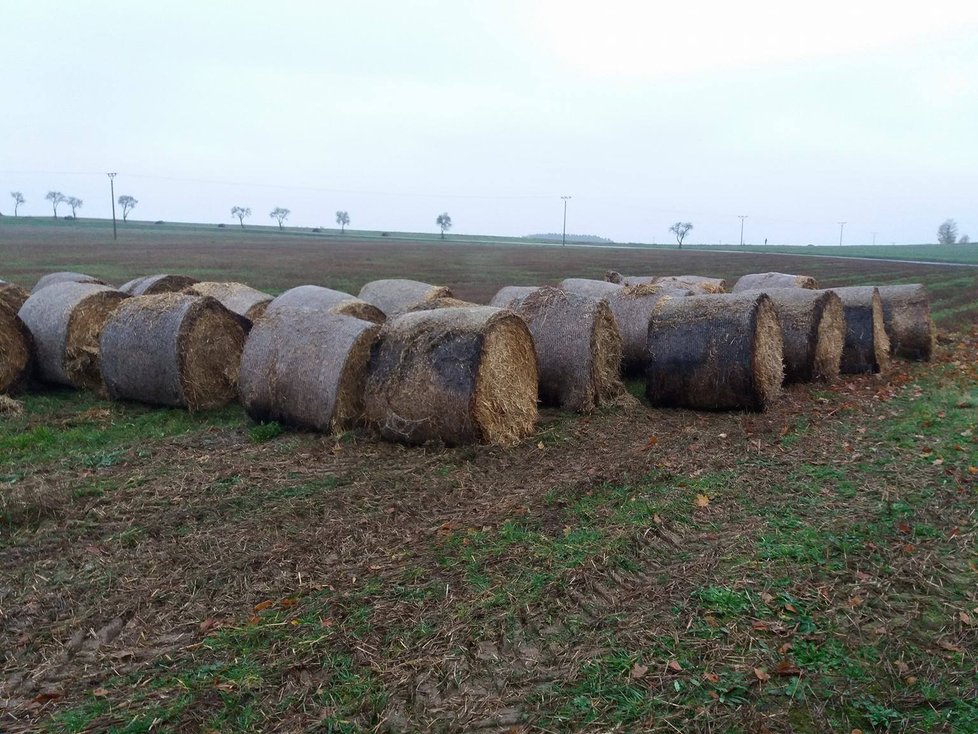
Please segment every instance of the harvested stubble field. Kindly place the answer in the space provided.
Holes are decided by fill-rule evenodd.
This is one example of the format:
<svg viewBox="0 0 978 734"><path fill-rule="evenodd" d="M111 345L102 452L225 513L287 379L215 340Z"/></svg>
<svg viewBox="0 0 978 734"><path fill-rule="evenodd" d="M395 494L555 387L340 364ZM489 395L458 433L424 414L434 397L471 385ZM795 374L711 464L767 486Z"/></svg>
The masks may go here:
<svg viewBox="0 0 978 734"><path fill-rule="evenodd" d="M515 448L410 448L382 443L360 431L327 437L250 423L239 406L197 414L104 401L89 393L64 390L24 397L24 414L0 417L0 729L7 731L439 731L948 731L978 731L978 559L975 512L978 469L978 331L972 326L978 273L963 269L813 260L805 269L828 285L923 280L935 291L937 324L945 331L934 365L900 363L889 376L848 378L832 386L792 386L767 414L707 414L624 402L585 418L546 410L535 434ZM0 241L1 276L29 284L45 270L73 268L119 282L142 272L177 271L277 290L311 281L356 292L361 282L378 277L415 277L452 286L459 297L485 301L499 285L600 274L612 262L623 272L689 272L731 277L756 270L802 270L797 260L709 254L312 241L221 232L206 241L166 239L109 246L82 239Z"/></svg>

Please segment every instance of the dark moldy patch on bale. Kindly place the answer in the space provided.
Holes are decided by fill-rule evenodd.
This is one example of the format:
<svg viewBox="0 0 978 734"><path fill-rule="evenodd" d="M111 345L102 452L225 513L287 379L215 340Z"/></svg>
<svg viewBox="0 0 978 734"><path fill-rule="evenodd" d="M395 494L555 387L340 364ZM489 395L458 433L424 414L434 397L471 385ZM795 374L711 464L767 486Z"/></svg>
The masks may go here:
<svg viewBox="0 0 978 734"><path fill-rule="evenodd" d="M236 282L199 282L186 288L184 292L192 295L209 296L216 299L227 309L253 322L263 314L269 303L273 300L272 296L245 284Z"/></svg>
<svg viewBox="0 0 978 734"><path fill-rule="evenodd" d="M625 391L620 376L622 348L621 338L611 310L606 300L567 292L551 287L543 287L511 303L508 307L525 321L532 335L538 364L541 403L579 412L590 412L600 405L621 397Z"/></svg>
<svg viewBox="0 0 978 734"><path fill-rule="evenodd" d="M775 307L768 295L751 293L706 295L661 299L651 320L648 339L647 397L654 406L717 410L741 409L763 410L780 392L783 375L782 333Z"/></svg>
<svg viewBox="0 0 978 734"><path fill-rule="evenodd" d="M78 283L84 283L100 285L107 285L104 281L86 274L68 271L61 271L59 272L49 273L41 277L34 286L31 293L35 293L44 288L54 285L71 282Z"/></svg>
<svg viewBox="0 0 978 734"><path fill-rule="evenodd" d="M814 290L819 288L817 280L811 276L803 275L796 275L774 272L747 274L738 279L732 289L733 293L752 290L767 291L771 289L778 289L797 288Z"/></svg>
<svg viewBox="0 0 978 734"><path fill-rule="evenodd" d="M339 432L353 427L363 418L363 397L367 366L380 326L351 316L298 309L279 308L267 313L253 328L242 354L240 374L241 400L250 416L259 421L277 420L290 425L326 432Z"/></svg>
<svg viewBox="0 0 978 734"><path fill-rule="evenodd" d="M841 372L845 374L886 372L890 364L890 345L885 329L882 304L878 288L871 286L855 286L831 289L839 296L843 303L846 326L845 340L840 368Z"/></svg>
<svg viewBox="0 0 978 734"><path fill-rule="evenodd" d="M19 315L33 335L36 351L37 376L43 381L96 390L103 389L99 341L103 327L127 295L107 286L89 283L63 282L42 289L31 296L20 310Z"/></svg>
<svg viewBox="0 0 978 734"><path fill-rule="evenodd" d="M785 382L831 381L838 377L845 335L845 321L842 302L832 290L813 290L797 287L787 288L746 291L740 293L766 293L771 299L777 310L782 329L784 345Z"/></svg>
<svg viewBox="0 0 978 734"><path fill-rule="evenodd" d="M0 393L14 392L27 382L30 372L34 349L32 335L17 313L0 302Z"/></svg>
<svg viewBox="0 0 978 734"><path fill-rule="evenodd" d="M189 276L170 274L155 274L134 279L121 286L120 290L133 296L152 295L182 291L198 283L198 279Z"/></svg>
<svg viewBox="0 0 978 734"><path fill-rule="evenodd" d="M449 288L407 279L383 279L369 282L362 287L359 294L359 298L379 308L389 318L405 313L423 302L441 298L450 298L454 295Z"/></svg>
<svg viewBox="0 0 978 734"><path fill-rule="evenodd" d="M537 414L537 367L531 336L524 321L509 311L483 306L419 311L388 320L372 350L364 399L366 417L388 440L416 444L434 440L453 445L470 443L513 444L532 432Z"/></svg>
<svg viewBox="0 0 978 734"><path fill-rule="evenodd" d="M185 407L192 411L224 405L236 397L239 363L245 339L245 332L239 316L229 311L214 298L173 293L135 297L123 304L106 325L100 341L105 381L110 397L153 404Z"/></svg>
<svg viewBox="0 0 978 734"><path fill-rule="evenodd" d="M375 306L347 293L314 285L304 285L290 289L277 297L267 306L269 312L285 308L318 311L349 316L381 325L387 320L384 312Z"/></svg>
<svg viewBox="0 0 978 734"><path fill-rule="evenodd" d="M491 300L489 305L498 308L508 308L509 304L537 290L539 286L505 286L497 291Z"/></svg>
<svg viewBox="0 0 978 734"><path fill-rule="evenodd" d="M922 284L878 286L882 306L885 330L890 342L892 355L913 360L928 361L932 358L936 341L936 329L930 311L930 299L926 289Z"/></svg>
<svg viewBox="0 0 978 734"><path fill-rule="evenodd" d="M16 284L0 280L0 306L5 306L15 313L20 309L30 294L26 289Z"/></svg>

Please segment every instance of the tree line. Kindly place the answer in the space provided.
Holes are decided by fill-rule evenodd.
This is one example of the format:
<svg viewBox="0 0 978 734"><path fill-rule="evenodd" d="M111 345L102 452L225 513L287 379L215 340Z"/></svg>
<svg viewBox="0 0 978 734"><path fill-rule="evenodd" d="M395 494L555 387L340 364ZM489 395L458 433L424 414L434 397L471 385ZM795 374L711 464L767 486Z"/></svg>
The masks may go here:
<svg viewBox="0 0 978 734"><path fill-rule="evenodd" d="M53 218L58 219L58 207L66 204L72 211L71 217L76 218L78 209L82 208L83 200L74 196L68 196L59 191L48 191L44 198L52 204ZM122 209L124 223L127 219L128 215L139 201L129 195L119 195L117 202ZM14 216L19 216L19 207L26 203L26 199L21 191L14 191L9 193L15 203Z"/></svg>

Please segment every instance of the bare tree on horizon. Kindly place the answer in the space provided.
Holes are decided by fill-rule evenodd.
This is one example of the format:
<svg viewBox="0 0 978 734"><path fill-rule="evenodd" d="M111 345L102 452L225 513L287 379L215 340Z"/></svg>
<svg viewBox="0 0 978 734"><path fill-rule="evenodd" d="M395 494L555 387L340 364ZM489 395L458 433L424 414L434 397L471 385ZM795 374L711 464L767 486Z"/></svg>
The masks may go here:
<svg viewBox="0 0 978 734"><path fill-rule="evenodd" d="M18 216L18 209L20 205L25 203L25 199L22 193L18 191L9 193L14 200L15 204L14 217Z"/></svg>
<svg viewBox="0 0 978 734"><path fill-rule="evenodd" d="M133 197L129 195L119 195L117 202L122 208L123 220L126 223L128 215L131 211L139 202Z"/></svg>
<svg viewBox="0 0 978 734"><path fill-rule="evenodd" d="M57 219L57 212L58 206L66 201L66 197L59 191L49 191L45 197L45 199L52 202L54 218Z"/></svg>
<svg viewBox="0 0 978 734"><path fill-rule="evenodd" d="M243 219L246 217L250 217L252 213L249 207L234 206L231 210L232 216L237 217L239 220L240 227L243 229Z"/></svg>
<svg viewBox="0 0 978 734"><path fill-rule="evenodd" d="M938 244L945 245L955 244L957 242L958 228L954 219L946 219L939 227L937 231L938 240Z"/></svg>
<svg viewBox="0 0 978 734"><path fill-rule="evenodd" d="M446 231L452 228L452 221L450 215L446 212L439 215L436 219L436 224L441 228L441 239L444 239Z"/></svg>
<svg viewBox="0 0 978 734"><path fill-rule="evenodd" d="M66 202L72 211L72 218L77 218L76 212L77 208L81 208L84 202L76 197L72 196L71 197L67 197Z"/></svg>
<svg viewBox="0 0 978 734"><path fill-rule="evenodd" d="M669 229L669 231L676 235L679 250L682 248L684 238L693 227L692 223L679 221L673 224Z"/></svg>
<svg viewBox="0 0 978 734"><path fill-rule="evenodd" d="M277 207L268 215L272 218L277 220L280 230L284 230L284 226L283 224L291 212L288 208Z"/></svg>
<svg viewBox="0 0 978 734"><path fill-rule="evenodd" d="M348 212L340 210L336 211L336 222L341 225L341 234L345 233L345 226L350 223L350 218Z"/></svg>

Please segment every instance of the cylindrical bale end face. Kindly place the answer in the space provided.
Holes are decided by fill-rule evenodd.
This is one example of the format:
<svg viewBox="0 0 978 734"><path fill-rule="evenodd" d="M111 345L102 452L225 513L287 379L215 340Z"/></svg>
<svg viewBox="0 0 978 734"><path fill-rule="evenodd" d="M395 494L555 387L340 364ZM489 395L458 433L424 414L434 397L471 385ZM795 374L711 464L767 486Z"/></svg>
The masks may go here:
<svg viewBox="0 0 978 734"><path fill-rule="evenodd" d="M537 370L531 335L523 321L513 313L489 307L474 307L421 311L403 315L385 324L372 351L365 393L365 411L368 421L376 426L386 439L414 445L433 440L452 445L471 443L511 444L531 432L536 418Z"/></svg>
<svg viewBox="0 0 978 734"><path fill-rule="evenodd" d="M0 303L0 394L13 392L27 381L33 354L33 342L29 330L13 310Z"/></svg>
<svg viewBox="0 0 978 734"><path fill-rule="evenodd" d="M890 349L889 340L886 334L882 305L878 288L871 286L855 286L832 289L842 301L846 325L846 333L840 368L842 374L880 373L888 370L890 363Z"/></svg>
<svg viewBox="0 0 978 734"><path fill-rule="evenodd" d="M712 410L748 409L761 411L779 394L783 376L783 337L775 308L766 294L744 294L662 298L650 322L648 338L647 397L653 405Z"/></svg>
<svg viewBox="0 0 978 734"><path fill-rule="evenodd" d="M921 361L931 361L936 345L936 328L931 315L929 296L925 287L920 284L892 286L880 286L879 290L883 311L885 331L890 341L892 355L906 359Z"/></svg>

